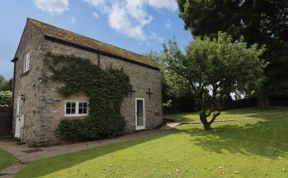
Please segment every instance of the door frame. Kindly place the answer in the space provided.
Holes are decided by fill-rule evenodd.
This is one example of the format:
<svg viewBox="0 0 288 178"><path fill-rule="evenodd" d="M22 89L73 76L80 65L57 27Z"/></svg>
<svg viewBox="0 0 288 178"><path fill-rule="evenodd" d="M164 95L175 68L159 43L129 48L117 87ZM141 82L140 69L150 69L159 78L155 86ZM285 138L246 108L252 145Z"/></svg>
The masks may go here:
<svg viewBox="0 0 288 178"><path fill-rule="evenodd" d="M14 137L17 138L21 139L22 135L25 118L24 117L24 101L23 96L18 96L17 98L16 113L15 122L15 126Z"/></svg>
<svg viewBox="0 0 288 178"><path fill-rule="evenodd" d="M146 128L146 118L145 103L145 99L143 98L135 98L135 124L136 130L142 130ZM137 109L138 111L137 105L137 101L140 100L143 102L142 108L143 106L143 126L138 126L137 121Z"/></svg>

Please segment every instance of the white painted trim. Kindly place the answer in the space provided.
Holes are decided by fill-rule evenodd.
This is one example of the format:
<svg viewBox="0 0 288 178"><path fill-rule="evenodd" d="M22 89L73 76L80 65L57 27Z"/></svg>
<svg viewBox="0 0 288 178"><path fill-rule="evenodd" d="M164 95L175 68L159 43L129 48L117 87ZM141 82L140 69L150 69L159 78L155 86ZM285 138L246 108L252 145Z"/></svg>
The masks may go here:
<svg viewBox="0 0 288 178"><path fill-rule="evenodd" d="M14 137L16 138L20 138L18 139L22 138L23 134L24 122L25 122L24 113L23 108L24 110L24 99L23 101L22 96L18 96L16 100L17 101L16 110L15 124Z"/></svg>
<svg viewBox="0 0 288 178"><path fill-rule="evenodd" d="M145 99L143 98L135 98L135 124L136 130L142 130L146 128L146 118L145 103ZM143 126L137 126L137 102L138 100L142 100L143 102Z"/></svg>
<svg viewBox="0 0 288 178"><path fill-rule="evenodd" d="M25 73L29 71L30 69L31 54L31 52L32 51L28 50L24 53L23 58L22 67L23 73Z"/></svg>
<svg viewBox="0 0 288 178"><path fill-rule="evenodd" d="M87 101L71 100L65 100L64 105L64 116L67 117L79 117L88 116L89 112L89 102ZM66 114L66 103L69 102L75 102L75 114ZM79 112L79 103L81 102L86 102L87 104L87 114L81 114L77 113Z"/></svg>

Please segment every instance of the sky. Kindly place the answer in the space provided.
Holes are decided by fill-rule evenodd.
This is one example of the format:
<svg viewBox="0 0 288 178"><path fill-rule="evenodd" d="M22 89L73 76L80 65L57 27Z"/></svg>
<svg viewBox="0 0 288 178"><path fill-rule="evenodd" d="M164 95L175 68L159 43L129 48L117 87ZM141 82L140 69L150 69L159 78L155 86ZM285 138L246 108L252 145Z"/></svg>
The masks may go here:
<svg viewBox="0 0 288 178"><path fill-rule="evenodd" d="M14 56L22 34L26 22L27 16L59 27L96 39L137 53L144 54L153 51L159 52L162 48L162 44L170 39L175 38L180 46L183 48L192 40L192 36L190 32L184 30L184 24L178 15L178 9L176 0L4 0L0 2L0 18L1 22L0 31L0 75L2 75L7 79L12 78L13 74L13 64L11 60Z"/></svg>

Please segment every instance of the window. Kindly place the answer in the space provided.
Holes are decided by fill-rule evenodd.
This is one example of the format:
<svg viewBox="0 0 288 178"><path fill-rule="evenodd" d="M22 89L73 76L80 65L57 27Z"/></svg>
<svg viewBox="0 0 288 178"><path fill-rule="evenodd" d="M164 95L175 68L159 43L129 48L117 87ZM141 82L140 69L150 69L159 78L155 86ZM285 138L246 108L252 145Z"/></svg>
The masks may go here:
<svg viewBox="0 0 288 178"><path fill-rule="evenodd" d="M88 102L86 101L65 101L65 116L84 116L88 115Z"/></svg>
<svg viewBox="0 0 288 178"><path fill-rule="evenodd" d="M66 112L65 110L66 115L72 115L76 114L76 103L74 102L66 102Z"/></svg>
<svg viewBox="0 0 288 178"><path fill-rule="evenodd" d="M30 51L29 51L24 54L23 65L23 73L25 73L29 71L30 67Z"/></svg>
<svg viewBox="0 0 288 178"><path fill-rule="evenodd" d="M78 113L79 114L87 114L87 102L79 102Z"/></svg>

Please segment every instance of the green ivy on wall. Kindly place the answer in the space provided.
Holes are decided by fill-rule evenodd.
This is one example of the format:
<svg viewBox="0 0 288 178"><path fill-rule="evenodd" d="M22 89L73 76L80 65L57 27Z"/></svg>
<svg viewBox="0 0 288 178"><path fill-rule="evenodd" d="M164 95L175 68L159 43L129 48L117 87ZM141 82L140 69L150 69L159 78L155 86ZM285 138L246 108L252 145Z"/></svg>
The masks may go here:
<svg viewBox="0 0 288 178"><path fill-rule="evenodd" d="M66 97L83 91L89 98L89 114L86 118L70 119L64 119L60 122L59 129L60 133L67 138L74 139L95 139L107 137L112 137L120 134L123 130L126 124L124 119L120 112L121 104L124 97L128 95L130 83L129 78L123 71L123 69L112 69L112 67L105 70L85 59L79 57L73 56L54 55L49 53L47 56L46 61L50 69L53 73L52 80L64 83L66 85L59 89L60 94Z"/></svg>

